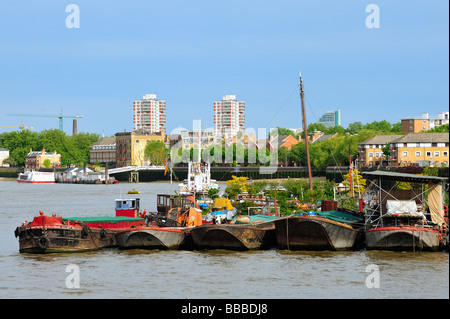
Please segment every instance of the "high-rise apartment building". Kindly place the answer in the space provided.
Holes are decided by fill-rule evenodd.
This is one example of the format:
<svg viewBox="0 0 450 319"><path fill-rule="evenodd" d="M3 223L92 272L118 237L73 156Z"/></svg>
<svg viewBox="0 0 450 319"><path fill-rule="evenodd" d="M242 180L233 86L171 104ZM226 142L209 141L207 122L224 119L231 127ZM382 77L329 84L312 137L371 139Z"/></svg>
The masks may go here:
<svg viewBox="0 0 450 319"><path fill-rule="evenodd" d="M319 120L318 123L325 125L328 129L328 127L341 126L341 110L336 110L338 111L331 111L325 112Z"/></svg>
<svg viewBox="0 0 450 319"><path fill-rule="evenodd" d="M133 109L134 113L133 115L134 131L139 131L147 133L151 133L166 132L166 117L165 113L166 107L166 102L161 100L156 100L156 94L145 94L141 100L137 100L133 101Z"/></svg>
<svg viewBox="0 0 450 319"><path fill-rule="evenodd" d="M236 136L238 131L244 131L245 119L245 101L237 101L235 95L225 95L221 101L214 101L214 122L215 126L214 135L222 135L226 134L228 138L231 137Z"/></svg>

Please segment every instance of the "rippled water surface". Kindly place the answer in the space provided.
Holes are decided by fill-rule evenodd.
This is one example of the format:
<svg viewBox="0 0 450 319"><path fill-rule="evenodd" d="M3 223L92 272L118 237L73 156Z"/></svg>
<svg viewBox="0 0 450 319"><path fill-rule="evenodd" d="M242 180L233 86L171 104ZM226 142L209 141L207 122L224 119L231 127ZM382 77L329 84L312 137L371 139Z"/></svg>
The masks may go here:
<svg viewBox="0 0 450 319"><path fill-rule="evenodd" d="M55 213L64 217L75 216L114 216L114 199L136 196L141 198L141 208L150 211L156 211L156 193L172 193L176 188L168 183L152 183L105 185L79 185L65 184L41 185L19 184L14 181L0 181L1 206L0 211L0 298L186 298L292 298L449 298L449 253L414 253L365 251L339 252L293 252L282 250L235 252L222 250L208 251L165 251L108 249L84 253L37 255L18 253L18 241L14 236L14 229L25 220L30 220L42 210L47 214ZM65 271L68 265L79 266L80 288L71 288L66 285L66 280L71 273ZM368 288L366 282L373 273L365 269L370 265L376 265L379 270L379 288ZM141 195L129 195L125 193L132 188L140 189Z"/></svg>

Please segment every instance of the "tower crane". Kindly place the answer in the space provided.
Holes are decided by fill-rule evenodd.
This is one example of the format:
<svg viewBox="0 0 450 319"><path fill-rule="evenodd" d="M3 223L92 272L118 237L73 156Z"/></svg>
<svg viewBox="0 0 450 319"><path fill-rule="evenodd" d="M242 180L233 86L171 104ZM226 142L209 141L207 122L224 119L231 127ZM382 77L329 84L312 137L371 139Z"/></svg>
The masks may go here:
<svg viewBox="0 0 450 319"><path fill-rule="evenodd" d="M63 119L66 118L72 118L76 119L84 117L82 116L63 116L62 113L62 107L59 115L43 114L32 114L24 113L26 114L16 113L9 113L6 115L11 116L22 116L41 117L55 117L59 119L59 130L63 131Z"/></svg>
<svg viewBox="0 0 450 319"><path fill-rule="evenodd" d="M22 125L20 126L3 125L0 125L0 127L11 127L20 128L23 132L26 129L33 129L35 128L31 126L29 127L24 125L24 121L22 121Z"/></svg>

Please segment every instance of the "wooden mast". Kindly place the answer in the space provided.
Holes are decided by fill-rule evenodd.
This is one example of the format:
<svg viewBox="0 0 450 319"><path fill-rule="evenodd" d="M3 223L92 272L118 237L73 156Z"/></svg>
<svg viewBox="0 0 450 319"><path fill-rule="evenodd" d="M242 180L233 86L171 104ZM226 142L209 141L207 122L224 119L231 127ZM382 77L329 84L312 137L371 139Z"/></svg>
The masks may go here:
<svg viewBox="0 0 450 319"><path fill-rule="evenodd" d="M306 154L308 171L309 183L311 192L313 192L313 187L311 171L310 159L309 150L308 139L307 128L305 111L304 102L304 97L303 86L302 82L301 73L300 74L300 94L302 106L303 123L304 127L304 131L306 150Z"/></svg>

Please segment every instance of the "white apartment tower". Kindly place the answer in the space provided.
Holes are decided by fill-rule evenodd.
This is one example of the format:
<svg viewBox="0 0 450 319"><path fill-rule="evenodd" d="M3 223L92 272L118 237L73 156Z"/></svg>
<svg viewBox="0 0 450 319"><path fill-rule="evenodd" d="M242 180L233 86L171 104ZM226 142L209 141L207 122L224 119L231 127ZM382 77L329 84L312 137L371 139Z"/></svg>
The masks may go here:
<svg viewBox="0 0 450 319"><path fill-rule="evenodd" d="M236 95L225 95L222 101L214 101L214 122L215 126L214 135L222 135L226 134L228 138L231 137L236 136L238 131L244 131L245 119L245 101L236 101Z"/></svg>
<svg viewBox="0 0 450 319"><path fill-rule="evenodd" d="M156 100L156 94L145 94L141 100L137 100L133 101L133 109L134 113L133 115L134 131L142 129L145 132L151 133L166 132L166 117L165 113L166 109L166 102L161 100Z"/></svg>

